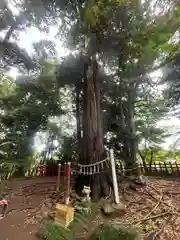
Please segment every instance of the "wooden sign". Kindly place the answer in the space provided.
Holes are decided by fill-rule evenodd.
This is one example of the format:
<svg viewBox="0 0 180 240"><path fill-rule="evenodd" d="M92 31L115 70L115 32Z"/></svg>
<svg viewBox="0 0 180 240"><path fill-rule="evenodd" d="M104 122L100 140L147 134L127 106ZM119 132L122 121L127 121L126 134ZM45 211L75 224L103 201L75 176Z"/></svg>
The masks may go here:
<svg viewBox="0 0 180 240"><path fill-rule="evenodd" d="M56 223L61 225L65 227L68 227L70 224L74 219L74 212L75 212L74 208L63 204L56 204L55 209L55 221Z"/></svg>

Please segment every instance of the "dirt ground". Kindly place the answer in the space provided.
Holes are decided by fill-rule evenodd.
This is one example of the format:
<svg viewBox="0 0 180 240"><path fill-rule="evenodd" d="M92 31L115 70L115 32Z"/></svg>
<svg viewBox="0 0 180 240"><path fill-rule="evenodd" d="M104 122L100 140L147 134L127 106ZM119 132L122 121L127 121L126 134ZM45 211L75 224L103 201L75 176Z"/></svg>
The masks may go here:
<svg viewBox="0 0 180 240"><path fill-rule="evenodd" d="M121 183L120 190L121 190L120 194L121 200L126 206L126 211L125 215L109 219L108 222L114 226L118 226L124 224L132 224L139 229L142 234L144 240L156 240L160 239L165 240L180 240L180 180L176 179L162 179L148 178L146 186L138 186L136 189L126 188L126 184ZM36 233L37 233L43 219L47 217L48 213L56 199L55 194L54 194L56 178L52 177L44 177L28 180L23 179L4 182L3 190L7 193L6 198L9 203L7 213L4 219L0 220L0 240L37 240ZM99 223L104 220L97 215L94 221ZM90 221L87 225L87 229L90 229L90 226L95 223Z"/></svg>
<svg viewBox="0 0 180 240"><path fill-rule="evenodd" d="M180 240L180 179L170 179L155 178L149 177L146 182L145 186L138 185L131 187L127 182L121 183L119 187L120 197L120 201L125 205L126 209L125 214L121 212L117 212L114 217L110 216L111 217L105 218L101 213L96 216L94 220L86 225L86 229L89 231L83 231L83 235L87 236L92 229L94 231L97 226L104 223L109 223L110 225L118 228L123 225L133 225L137 229L140 234L140 240Z"/></svg>
<svg viewBox="0 0 180 240"><path fill-rule="evenodd" d="M137 228L141 234L143 240L180 240L180 179L176 178L172 179L152 178L152 177L147 179L146 185L137 187L134 191L130 189L125 189L125 193L121 199L126 205L126 215L110 220L110 224L118 227L119 225L124 224L131 224Z"/></svg>
<svg viewBox="0 0 180 240"><path fill-rule="evenodd" d="M9 181L3 181L3 191L7 193L5 198L8 200L9 204L7 212L5 218L0 220L0 240L37 240L36 234L43 218L46 217L48 209L52 204L52 198L55 188L56 177L43 177L42 178L30 179L25 179Z"/></svg>

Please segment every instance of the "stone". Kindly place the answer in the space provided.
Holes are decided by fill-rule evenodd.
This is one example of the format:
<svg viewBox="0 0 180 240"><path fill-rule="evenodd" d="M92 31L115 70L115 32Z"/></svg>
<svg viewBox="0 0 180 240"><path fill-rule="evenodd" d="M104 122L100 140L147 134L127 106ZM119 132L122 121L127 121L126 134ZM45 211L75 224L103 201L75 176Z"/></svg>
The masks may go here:
<svg viewBox="0 0 180 240"><path fill-rule="evenodd" d="M91 213L91 207L89 207L77 206L79 205L75 206L75 210L80 213L86 212L84 213L89 214Z"/></svg>
<svg viewBox="0 0 180 240"><path fill-rule="evenodd" d="M128 179L131 181L135 181L137 178L137 176L135 175L132 175L128 176Z"/></svg>
<svg viewBox="0 0 180 240"><path fill-rule="evenodd" d="M113 203L112 206L113 208L119 211L125 211L126 210L125 205L121 202L117 204Z"/></svg>
<svg viewBox="0 0 180 240"><path fill-rule="evenodd" d="M146 185L147 183L147 178L144 176L142 174L139 178L139 182L143 185Z"/></svg>
<svg viewBox="0 0 180 240"><path fill-rule="evenodd" d="M49 211L44 211L46 210L42 211L42 217L46 219L47 218L49 217Z"/></svg>
<svg viewBox="0 0 180 240"><path fill-rule="evenodd" d="M129 185L129 189L134 190L132 191L136 191L137 190L135 184L130 183Z"/></svg>
<svg viewBox="0 0 180 240"><path fill-rule="evenodd" d="M91 212L91 204L88 202L82 202L84 203L75 204L75 209L76 211L81 213L86 212L88 214L92 213Z"/></svg>
<svg viewBox="0 0 180 240"><path fill-rule="evenodd" d="M44 201L47 203L52 204L53 203L53 199L52 198L48 198Z"/></svg>
<svg viewBox="0 0 180 240"><path fill-rule="evenodd" d="M86 203L87 202L87 198L85 197L81 197L80 200L82 203Z"/></svg>
<svg viewBox="0 0 180 240"><path fill-rule="evenodd" d="M115 211L115 208L113 208L112 204L108 203L105 203L102 207L101 209L104 215L108 216L112 215Z"/></svg>
<svg viewBox="0 0 180 240"><path fill-rule="evenodd" d="M119 204L111 203L105 203L102 207L101 209L104 215L108 216L112 216L113 214L113 216L118 215L124 215L124 214L126 210L125 206L121 201Z"/></svg>
<svg viewBox="0 0 180 240"><path fill-rule="evenodd" d="M77 200L80 200L80 197L74 192L73 191L70 195L70 198Z"/></svg>
<svg viewBox="0 0 180 240"><path fill-rule="evenodd" d="M47 208L51 209L53 207L53 203L51 202L45 202L44 204Z"/></svg>

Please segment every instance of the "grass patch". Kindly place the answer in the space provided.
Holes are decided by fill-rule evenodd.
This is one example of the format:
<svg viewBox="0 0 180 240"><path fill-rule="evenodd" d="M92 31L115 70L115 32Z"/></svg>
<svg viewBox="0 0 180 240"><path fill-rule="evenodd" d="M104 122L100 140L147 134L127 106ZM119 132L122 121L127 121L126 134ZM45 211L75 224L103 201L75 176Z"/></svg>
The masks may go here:
<svg viewBox="0 0 180 240"><path fill-rule="evenodd" d="M45 223L38 234L38 237L43 240L65 240L70 239L70 235L69 231L62 227L58 225L53 222L49 222Z"/></svg>
<svg viewBox="0 0 180 240"><path fill-rule="evenodd" d="M138 233L133 227L129 226L122 226L118 228L115 228L111 226L107 225L101 225L94 231L88 240L139 240L140 238L139 234Z"/></svg>
<svg viewBox="0 0 180 240"><path fill-rule="evenodd" d="M140 237L138 232L133 227L129 226L122 226L118 228L115 228L111 226L107 225L101 225L94 231L88 239L89 240L140 240ZM58 225L53 222L48 222L44 224L44 225L41 229L38 235L41 240L71 240L75 239L76 228L78 227L77 222L74 223L76 224L72 224L70 228L66 229ZM79 225L80 224L85 224L83 221L82 216L80 221L78 220Z"/></svg>

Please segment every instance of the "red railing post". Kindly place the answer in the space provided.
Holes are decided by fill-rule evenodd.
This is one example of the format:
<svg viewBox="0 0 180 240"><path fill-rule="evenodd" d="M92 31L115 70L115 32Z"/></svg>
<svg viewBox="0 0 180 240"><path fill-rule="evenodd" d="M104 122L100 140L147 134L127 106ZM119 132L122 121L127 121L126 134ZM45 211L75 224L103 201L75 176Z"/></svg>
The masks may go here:
<svg viewBox="0 0 180 240"><path fill-rule="evenodd" d="M44 165L44 169L43 176L47 176L47 165Z"/></svg>
<svg viewBox="0 0 180 240"><path fill-rule="evenodd" d="M65 196L65 204L68 205L69 204L70 192L70 167L71 163L69 162L65 164L66 168L65 166L66 181Z"/></svg>
<svg viewBox="0 0 180 240"><path fill-rule="evenodd" d="M61 170L61 164L58 164L58 170L56 184L56 191L58 194L60 186Z"/></svg>
<svg viewBox="0 0 180 240"><path fill-rule="evenodd" d="M42 164L38 167L40 167L40 176L43 176L43 165Z"/></svg>

